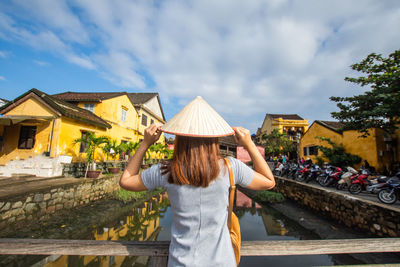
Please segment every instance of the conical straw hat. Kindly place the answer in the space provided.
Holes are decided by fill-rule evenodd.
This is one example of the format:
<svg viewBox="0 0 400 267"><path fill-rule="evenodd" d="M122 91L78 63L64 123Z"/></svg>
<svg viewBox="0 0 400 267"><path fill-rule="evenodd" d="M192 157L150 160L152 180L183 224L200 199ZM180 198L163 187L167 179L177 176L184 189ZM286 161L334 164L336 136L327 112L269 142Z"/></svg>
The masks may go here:
<svg viewBox="0 0 400 267"><path fill-rule="evenodd" d="M205 137L216 137L232 135L234 132L232 128L228 124L204 99L198 96L165 124L161 127L163 132L182 136Z"/></svg>

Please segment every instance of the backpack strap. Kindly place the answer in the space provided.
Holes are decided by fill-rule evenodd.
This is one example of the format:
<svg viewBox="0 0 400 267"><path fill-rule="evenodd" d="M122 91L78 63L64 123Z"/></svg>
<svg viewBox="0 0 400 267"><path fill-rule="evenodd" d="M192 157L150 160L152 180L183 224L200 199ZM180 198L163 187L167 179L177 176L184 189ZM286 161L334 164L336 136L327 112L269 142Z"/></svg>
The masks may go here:
<svg viewBox="0 0 400 267"><path fill-rule="evenodd" d="M230 231L232 226L231 224L231 220L233 209L234 195L236 187L235 183L234 183L232 167L230 162L228 158L224 158L226 164L228 168L229 174L230 183L229 192L229 201L228 216L228 220L227 225L228 223L228 228Z"/></svg>

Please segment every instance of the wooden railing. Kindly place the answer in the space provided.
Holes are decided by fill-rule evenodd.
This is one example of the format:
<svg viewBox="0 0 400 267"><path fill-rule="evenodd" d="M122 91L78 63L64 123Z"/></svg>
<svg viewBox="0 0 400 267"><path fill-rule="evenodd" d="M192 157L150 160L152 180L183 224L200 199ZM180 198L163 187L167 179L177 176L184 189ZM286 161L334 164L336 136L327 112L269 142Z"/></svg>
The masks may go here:
<svg viewBox="0 0 400 267"><path fill-rule="evenodd" d="M47 239L30 239L4 238L0 240L0 254L17 255L82 255L111 256L152 256L152 266L166 266L168 254L169 241L108 241L86 240L69 240ZM400 238L373 238L369 239L345 239L311 240L269 241L243 241L241 249L242 256L271 256L294 255L338 254L365 253L392 252L400 252Z"/></svg>

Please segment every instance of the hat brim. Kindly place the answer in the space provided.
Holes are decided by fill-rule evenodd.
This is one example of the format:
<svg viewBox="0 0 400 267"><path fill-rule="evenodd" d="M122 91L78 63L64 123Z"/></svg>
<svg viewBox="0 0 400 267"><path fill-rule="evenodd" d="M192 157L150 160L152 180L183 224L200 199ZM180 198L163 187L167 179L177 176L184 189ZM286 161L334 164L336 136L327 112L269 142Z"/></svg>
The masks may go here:
<svg viewBox="0 0 400 267"><path fill-rule="evenodd" d="M161 129L162 132L166 133L180 136L195 137L207 137L211 138L218 137L222 137L227 136L234 135L234 131L231 132L231 133L216 135L204 135L188 134L180 133L176 132L168 131Z"/></svg>

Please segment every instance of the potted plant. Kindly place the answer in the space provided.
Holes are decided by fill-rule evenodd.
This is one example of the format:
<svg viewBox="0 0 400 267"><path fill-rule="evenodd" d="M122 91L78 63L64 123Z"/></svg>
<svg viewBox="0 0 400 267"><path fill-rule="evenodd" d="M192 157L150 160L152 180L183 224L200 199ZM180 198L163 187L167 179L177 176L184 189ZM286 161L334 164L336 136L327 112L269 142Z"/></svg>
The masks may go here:
<svg viewBox="0 0 400 267"><path fill-rule="evenodd" d="M113 160L113 162L112 167L108 167L108 171L111 173L119 173L120 169L121 168L117 167L116 159L118 154L120 154L121 150L123 146L121 145L124 143L119 144L118 146L117 141L118 140L112 140L108 138L106 143L102 148L105 153L106 153L107 157L107 162L110 155Z"/></svg>
<svg viewBox="0 0 400 267"><path fill-rule="evenodd" d="M127 157L131 156L132 152L135 152L138 148L140 144L140 142L136 142L130 141L131 142L121 143L121 151L124 156ZM126 159L125 157L124 159Z"/></svg>
<svg viewBox="0 0 400 267"><path fill-rule="evenodd" d="M80 138L74 140L74 144L81 143L85 144L86 146L86 150L87 166L85 174L85 177L92 178L97 178L100 174L101 170L96 170L96 166L94 158L95 156L96 149L100 148L101 145L107 143L108 137L102 136L97 137L94 133L88 132L88 133L84 135Z"/></svg>
<svg viewBox="0 0 400 267"><path fill-rule="evenodd" d="M146 155L144 163L142 166L144 169L150 167L152 162L153 164L153 160L152 156L157 155L163 155L163 159L166 155L168 157L166 158L171 158L173 154L173 151L168 149L167 147L168 146L161 143L157 143L155 144L150 146L146 153Z"/></svg>

